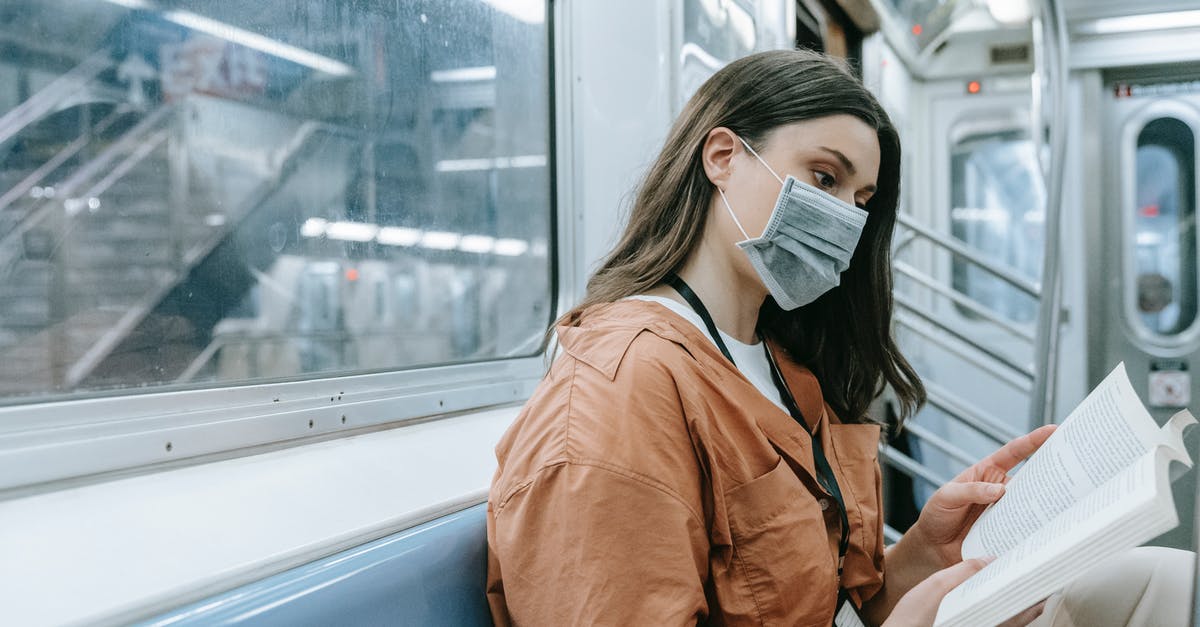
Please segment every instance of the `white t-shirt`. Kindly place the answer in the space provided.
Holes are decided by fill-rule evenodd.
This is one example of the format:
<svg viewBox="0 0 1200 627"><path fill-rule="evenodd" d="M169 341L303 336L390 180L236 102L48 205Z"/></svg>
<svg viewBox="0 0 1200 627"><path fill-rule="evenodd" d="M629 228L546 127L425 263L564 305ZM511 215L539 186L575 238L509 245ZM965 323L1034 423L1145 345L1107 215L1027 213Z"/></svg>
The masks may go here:
<svg viewBox="0 0 1200 627"><path fill-rule="evenodd" d="M761 342L750 344L743 343L718 329L722 339L740 372L769 400L786 412L786 408L771 376L771 367ZM714 343L701 317L690 307L669 298L649 295L634 295L625 300L638 300L658 303L666 307L694 325L704 336Z"/></svg>

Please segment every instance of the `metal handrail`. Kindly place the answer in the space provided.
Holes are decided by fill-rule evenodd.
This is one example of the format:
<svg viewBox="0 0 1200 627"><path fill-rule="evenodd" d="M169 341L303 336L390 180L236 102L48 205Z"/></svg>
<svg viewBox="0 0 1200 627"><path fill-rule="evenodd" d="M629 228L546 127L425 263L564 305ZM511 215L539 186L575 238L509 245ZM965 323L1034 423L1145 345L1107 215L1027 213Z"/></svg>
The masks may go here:
<svg viewBox="0 0 1200 627"><path fill-rule="evenodd" d="M884 459L884 462L912 477L921 479L936 488L947 483L947 479L934 472L912 458L889 445L880 443L880 452Z"/></svg>
<svg viewBox="0 0 1200 627"><path fill-rule="evenodd" d="M1029 377L1016 374L1004 367L998 365L991 361L979 359L977 355L964 349L961 343L949 340L945 337L937 334L912 320L908 318L905 312L901 311L896 314L895 319L896 323L921 336L930 342L972 364L996 378L1005 382L1012 388L1027 394L1032 391L1032 381Z"/></svg>
<svg viewBox="0 0 1200 627"><path fill-rule="evenodd" d="M1020 437L1019 433L1014 432L999 422L972 409L968 403L939 385L931 382L925 382L927 392L928 402L962 423L999 444L1003 444Z"/></svg>
<svg viewBox="0 0 1200 627"><path fill-rule="evenodd" d="M120 105L94 126L89 134L82 135L63 148L50 159L44 163L0 196L0 211L2 211L18 199L25 196L34 187L55 170L68 160L73 157L89 144L96 134L105 131L123 115L131 110L126 107Z"/></svg>
<svg viewBox="0 0 1200 627"><path fill-rule="evenodd" d="M928 275L906 263L897 261L893 263L893 269L901 274L973 313L991 323L1002 328L1012 334L1031 343L1035 341L1035 335L1029 330L1019 326L1001 316L977 301L955 290L949 289Z"/></svg>
<svg viewBox="0 0 1200 627"><path fill-rule="evenodd" d="M911 314L923 320L956 339L975 348L981 353L1006 366L1015 372L1024 375L1032 380L1036 374L1027 366L1017 363L1007 356L977 342L973 340L961 331L939 320L900 294L894 294L893 299L896 305L901 307Z"/></svg>
<svg viewBox="0 0 1200 627"><path fill-rule="evenodd" d="M55 198L46 201L27 215L8 233L0 234L0 255L9 250L17 250L17 240L51 214L62 209L63 205L61 199L70 197L75 191L133 148L145 142L144 136L150 133L174 108L168 105L155 110L102 152L79 169L56 190ZM7 265L0 258L0 269Z"/></svg>
<svg viewBox="0 0 1200 627"><path fill-rule="evenodd" d="M909 421L904 424L904 430L910 434L938 449L965 466L973 465L977 460L957 446L914 421Z"/></svg>
<svg viewBox="0 0 1200 627"><path fill-rule="evenodd" d="M113 63L106 51L101 50L93 53L76 66L53 81L44 88L0 118L0 144L6 142L30 124L44 115L68 97L76 93L98 74L111 67Z"/></svg>
<svg viewBox="0 0 1200 627"><path fill-rule="evenodd" d="M898 215L898 223L927 240L945 249L954 255L977 266L1023 292L1035 298L1039 298L1042 290L1040 285L1021 276L1013 270L990 261L955 239L942 235L919 223L908 215L902 213Z"/></svg>

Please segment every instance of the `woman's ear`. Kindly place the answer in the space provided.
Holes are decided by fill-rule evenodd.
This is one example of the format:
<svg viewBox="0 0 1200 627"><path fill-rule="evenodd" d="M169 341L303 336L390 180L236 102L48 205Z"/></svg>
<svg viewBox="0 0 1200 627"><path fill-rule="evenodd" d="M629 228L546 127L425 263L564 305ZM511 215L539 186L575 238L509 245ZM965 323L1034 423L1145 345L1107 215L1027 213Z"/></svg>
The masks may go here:
<svg viewBox="0 0 1200 627"><path fill-rule="evenodd" d="M736 134L724 127L718 127L711 130L706 137L702 152L702 161L705 172L711 183L721 189L725 189L733 168L733 157L742 149Z"/></svg>

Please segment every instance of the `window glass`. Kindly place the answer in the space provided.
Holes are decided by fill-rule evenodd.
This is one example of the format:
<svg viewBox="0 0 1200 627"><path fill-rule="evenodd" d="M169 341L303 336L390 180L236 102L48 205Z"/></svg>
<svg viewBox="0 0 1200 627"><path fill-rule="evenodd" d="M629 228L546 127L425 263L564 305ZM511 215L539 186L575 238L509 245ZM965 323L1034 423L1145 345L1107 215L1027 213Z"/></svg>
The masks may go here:
<svg viewBox="0 0 1200 627"><path fill-rule="evenodd" d="M709 77L726 64L754 51L758 42L754 11L754 5L743 0L686 0L683 4L683 41L680 51L680 71L677 109L681 109L692 95Z"/></svg>
<svg viewBox="0 0 1200 627"><path fill-rule="evenodd" d="M1158 118L1144 125L1137 139L1133 258L1136 279L1130 287L1142 325L1155 333L1165 335L1176 334L1190 326L1195 319L1197 310L1196 294L1195 161L1194 134L1188 125L1175 118Z"/></svg>
<svg viewBox="0 0 1200 627"><path fill-rule="evenodd" d="M413 367L537 353L551 311L548 38L545 0L451 0L396 2L357 0L88 0L15 0L0 8L0 294L0 398L191 382L233 382Z"/></svg>
<svg viewBox="0 0 1200 627"><path fill-rule="evenodd" d="M951 234L990 260L1035 281L1040 279L1043 253L1045 204L1032 142L1018 130L970 135L951 148ZM955 258L952 267L952 288L1014 322L1032 322L1037 317L1037 301L974 264ZM974 315L960 308L962 315Z"/></svg>

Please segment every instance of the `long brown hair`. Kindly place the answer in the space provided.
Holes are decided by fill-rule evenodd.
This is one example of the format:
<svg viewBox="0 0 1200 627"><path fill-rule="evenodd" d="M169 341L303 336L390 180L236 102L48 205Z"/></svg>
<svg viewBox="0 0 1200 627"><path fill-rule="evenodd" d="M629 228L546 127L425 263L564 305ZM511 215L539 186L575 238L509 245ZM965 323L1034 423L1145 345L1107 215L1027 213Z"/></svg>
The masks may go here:
<svg viewBox="0 0 1200 627"><path fill-rule="evenodd" d="M853 115L877 131L881 154L876 192L866 204L869 217L848 270L842 274L841 284L805 307L786 313L768 296L760 312L759 329L818 377L826 401L846 422L865 422L869 403L890 383L900 401L900 423L925 401L925 390L918 376L899 351L891 334L892 296L890 241L898 208L901 154L898 134L883 108L842 62L814 52L795 50L764 52L739 59L717 72L698 89L673 125L661 151L639 185L626 228L618 244L588 281L585 298L555 324L577 325L585 308L648 291L681 267L701 237L714 189L703 168L701 152L710 129L725 126L758 150L771 130L791 123L839 114Z"/></svg>

